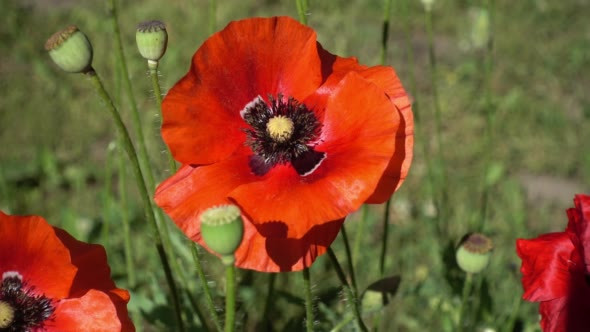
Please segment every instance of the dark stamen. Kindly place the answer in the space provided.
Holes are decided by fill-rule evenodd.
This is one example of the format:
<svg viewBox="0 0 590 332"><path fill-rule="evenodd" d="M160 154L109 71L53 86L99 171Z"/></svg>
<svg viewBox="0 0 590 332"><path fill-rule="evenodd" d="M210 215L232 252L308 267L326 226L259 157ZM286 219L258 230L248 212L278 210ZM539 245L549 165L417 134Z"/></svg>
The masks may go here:
<svg viewBox="0 0 590 332"><path fill-rule="evenodd" d="M50 318L55 310L51 300L43 295L34 295L34 287L29 287L24 283L19 274L4 276L0 288L0 300L11 306L14 311L14 316L9 326L1 330L10 332L23 331L28 331L34 328L38 329L43 327L44 322Z"/></svg>

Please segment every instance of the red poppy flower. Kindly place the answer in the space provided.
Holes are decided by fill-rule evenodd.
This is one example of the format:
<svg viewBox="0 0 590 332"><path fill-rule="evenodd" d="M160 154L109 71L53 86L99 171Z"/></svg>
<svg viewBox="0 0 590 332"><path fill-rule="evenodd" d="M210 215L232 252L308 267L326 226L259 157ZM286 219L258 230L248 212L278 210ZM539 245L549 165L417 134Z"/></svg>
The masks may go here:
<svg viewBox="0 0 590 332"><path fill-rule="evenodd" d="M341 58L326 51L317 43L315 31L287 17L249 19L233 22L207 40L194 55L191 69L170 91L164 100L162 134L174 157L185 166L156 189L155 200L188 236L201 244L199 215L204 209L229 202L239 205L246 216L246 236L236 255L236 266L263 271L280 271L299 270L310 265L331 243L339 231L343 218L365 203L383 203L400 186L408 171L412 157L413 123L409 99L394 70L385 66L364 67L353 58Z"/></svg>
<svg viewBox="0 0 590 332"><path fill-rule="evenodd" d="M522 281L524 292L523 298L529 301L540 302L541 326L544 331L557 332L566 332L588 331L588 312L590 312L590 287L589 283L590 267L590 196L576 195L574 201L575 207L567 210L569 221L567 228L564 232L544 234L532 240L517 239L517 252L522 260Z"/></svg>
<svg viewBox="0 0 590 332"><path fill-rule="evenodd" d="M5 331L134 331L134 327L128 316L126 305L129 299L129 292L117 288L110 277L110 270L107 264L105 251L102 246L89 244L78 241L61 229L52 227L41 217L33 216L21 217L7 215L0 211L0 302L0 330Z"/></svg>

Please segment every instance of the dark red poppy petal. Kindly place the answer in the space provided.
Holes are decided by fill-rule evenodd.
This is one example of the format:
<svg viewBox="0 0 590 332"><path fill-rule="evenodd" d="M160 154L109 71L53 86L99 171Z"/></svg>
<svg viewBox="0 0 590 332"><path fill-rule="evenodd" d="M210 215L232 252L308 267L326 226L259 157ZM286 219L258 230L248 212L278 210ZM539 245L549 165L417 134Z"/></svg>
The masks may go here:
<svg viewBox="0 0 590 332"><path fill-rule="evenodd" d="M568 295L563 297L548 301L540 302L539 311L541 315L541 326L544 332L584 332L588 331L588 312L590 312L590 289L584 280L582 276L572 276L570 291Z"/></svg>
<svg viewBox="0 0 590 332"><path fill-rule="evenodd" d="M69 251L55 234L54 230L43 218L36 216L13 216L7 215L0 211L0 279L4 272L11 271L18 272L29 286L34 287L35 291L41 293L50 298L59 299L67 297L73 280L77 270L76 266L71 263Z"/></svg>
<svg viewBox="0 0 590 332"><path fill-rule="evenodd" d="M565 232L545 234L530 240L518 239L516 244L517 246L517 252L522 261L521 269L524 292L523 298L530 301L547 301L566 296L570 290L570 281L572 270L576 270L582 262L569 236Z"/></svg>
<svg viewBox="0 0 590 332"><path fill-rule="evenodd" d="M281 94L302 100L318 88L322 81L320 61L316 45L316 35L313 30L288 17L276 17L272 18L256 18L232 22L226 28L210 37L194 55L191 70L180 82L171 89L163 104L163 118L162 135L176 159L183 163L201 165L216 162L230 155L244 140L244 133L239 129L245 125L239 113L244 107L258 96L266 99L269 94L276 95Z"/></svg>
<svg viewBox="0 0 590 332"><path fill-rule="evenodd" d="M567 213L569 221L567 229L572 235L572 240L577 247L581 249L586 268L586 273L590 273L590 196L584 195L576 195L574 199L575 207L567 210Z"/></svg>
<svg viewBox="0 0 590 332"><path fill-rule="evenodd" d="M318 144L313 150L327 154L317 168L307 176L300 176L291 165L277 165L258 181L241 185L229 194L251 218L256 225L271 221L282 220L287 226L287 238L301 238L314 226L332 220L340 219L357 209L373 192L394 151L395 143L395 133L399 124L399 118L392 103L380 89L355 73L350 73L343 79L329 96L321 94L314 95L303 102L309 106L325 105L322 133Z"/></svg>
<svg viewBox="0 0 590 332"><path fill-rule="evenodd" d="M110 296L102 291L94 290L90 290L80 298L65 299L59 302L53 315L54 319L47 323L45 327L47 331L54 331L67 332L82 331L95 332L134 331L133 326L123 326L120 321L117 314L117 310Z"/></svg>
<svg viewBox="0 0 590 332"><path fill-rule="evenodd" d="M158 186L154 197L156 202L172 219L185 234L194 241L200 241L200 225L199 216L206 209L227 202L228 193L241 184L256 180L255 176L251 173L248 163L248 157L246 147L239 152L225 160L211 165L195 167L187 165L183 166L171 177Z"/></svg>
<svg viewBox="0 0 590 332"><path fill-rule="evenodd" d="M414 126L410 99L394 69L386 66L367 67L359 64L356 58L342 58L331 54L325 50L318 46L323 65L323 71L330 74L318 92L327 94L331 93L340 80L350 71L356 72L370 82L376 85L386 93L394 104L401 120L396 135L396 149L374 193L368 198L367 203L383 203L400 187L408 173L413 156L413 146L414 140L413 136Z"/></svg>

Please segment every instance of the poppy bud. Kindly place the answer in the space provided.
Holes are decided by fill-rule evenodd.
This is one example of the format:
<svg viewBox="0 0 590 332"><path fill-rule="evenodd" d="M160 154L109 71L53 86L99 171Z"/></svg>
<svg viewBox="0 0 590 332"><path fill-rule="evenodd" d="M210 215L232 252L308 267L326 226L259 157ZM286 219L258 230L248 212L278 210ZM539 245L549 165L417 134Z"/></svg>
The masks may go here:
<svg viewBox="0 0 590 332"><path fill-rule="evenodd" d="M473 233L465 236L456 252L456 260L460 268L467 273L479 273L488 265L493 247L493 241L481 233Z"/></svg>
<svg viewBox="0 0 590 332"><path fill-rule="evenodd" d="M234 205L223 205L207 209L201 216L201 232L203 239L208 247L213 251L221 255L224 263L229 264L233 263L233 254L241 243L244 231L243 222L240 209Z"/></svg>
<svg viewBox="0 0 590 332"><path fill-rule="evenodd" d="M74 73L86 72L91 68L93 53L92 47L86 35L78 29L74 24L54 34L46 41L45 47L53 61L63 70L67 72Z"/></svg>
<svg viewBox="0 0 590 332"><path fill-rule="evenodd" d="M138 49L143 58L147 59L149 61L157 61L162 58L166 50L168 37L165 24L160 21L154 20L140 23L137 27L136 34L136 40Z"/></svg>

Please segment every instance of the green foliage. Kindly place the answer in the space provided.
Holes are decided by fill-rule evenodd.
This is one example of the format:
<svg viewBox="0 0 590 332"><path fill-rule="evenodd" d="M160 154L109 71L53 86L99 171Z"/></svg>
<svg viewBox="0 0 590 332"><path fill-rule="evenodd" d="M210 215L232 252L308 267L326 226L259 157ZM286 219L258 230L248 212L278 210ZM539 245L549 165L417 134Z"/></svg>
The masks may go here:
<svg viewBox="0 0 590 332"><path fill-rule="evenodd" d="M514 249L515 239L565 228L565 209L571 205L574 194L590 188L590 158L584 149L590 139L590 93L590 48L586 28L589 5L582 1L495 1L494 16L478 1L434 1L434 36L438 70L436 82L441 105L444 167L436 158L435 124L423 8L419 1L393 1L386 63L393 66L414 99L416 121L415 153L411 172L391 204L391 221L385 274L402 276L397 292L383 309L365 318L368 325L380 327L380 331L453 331L457 323L464 276L454 263L455 246L462 235L470 231L484 231L496 243L488 268L474 280L466 322L476 330L533 331L538 329L537 304L521 303L520 264ZM131 219L137 279L129 309L144 330L168 330L174 323L174 314L163 290L165 282L130 174L124 174L129 190L126 207L121 207L118 183L122 176L117 166L123 155L112 147L116 133L85 78L61 72L51 61L42 46L52 32L74 23L88 35L94 47L94 67L100 72L127 121L131 111L116 74L111 26L101 1L30 1L6 0L0 6L0 95L0 210L15 214L38 214L82 240L106 245L113 276L120 287L128 288L121 230L123 212ZM160 62L163 90L172 86L189 68L191 56L208 35L208 1L146 1L140 3L120 1L120 21L125 51L156 175L160 181L170 174L159 135L157 113L144 61L135 49L135 29L137 22L157 18L166 23L169 36L167 53ZM379 63L382 0L310 1L308 22L325 48L343 56L357 56L361 63L372 65ZM250 331L269 326L278 331L301 331L304 311L300 277L289 274L278 275L268 323L263 321L267 277L261 274L239 270L238 326ZM321 256L312 268L318 330L327 331L349 317L350 312L328 259ZM362 291L380 278L378 259L384 206L370 206L356 258L357 284ZM295 1L217 1L217 28L221 28L230 21L250 16L297 15ZM195 281L189 290L200 301L201 293L184 236L174 228L172 242L188 280ZM222 308L223 270L216 257L202 251L216 304ZM184 316L193 331L203 327L185 299ZM437 197L443 185L446 193L445 220L441 220ZM488 40L494 41L489 86L486 80ZM346 224L353 239L361 213L350 216ZM487 112L493 113L491 145L486 140ZM340 238L333 245L335 252L344 252ZM352 322L341 329L353 330Z"/></svg>

